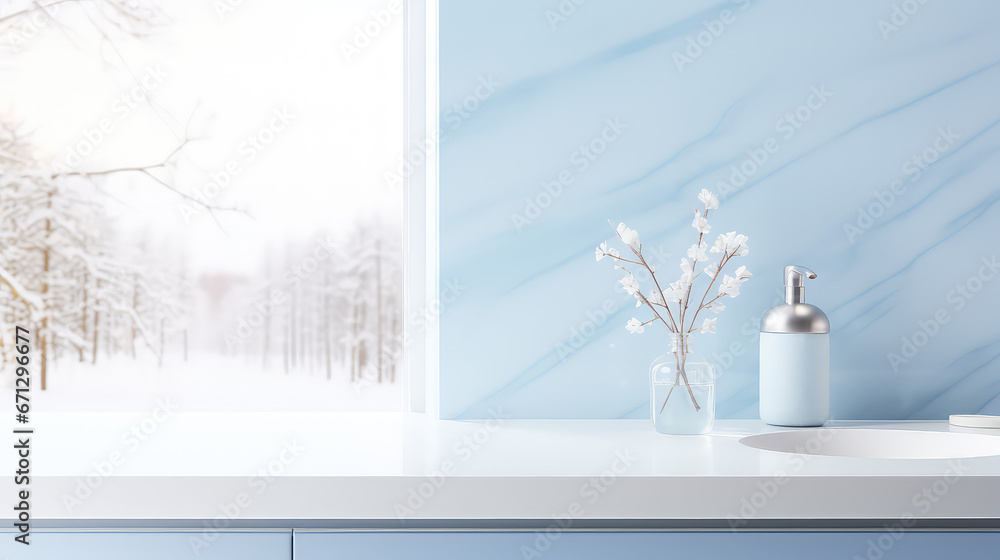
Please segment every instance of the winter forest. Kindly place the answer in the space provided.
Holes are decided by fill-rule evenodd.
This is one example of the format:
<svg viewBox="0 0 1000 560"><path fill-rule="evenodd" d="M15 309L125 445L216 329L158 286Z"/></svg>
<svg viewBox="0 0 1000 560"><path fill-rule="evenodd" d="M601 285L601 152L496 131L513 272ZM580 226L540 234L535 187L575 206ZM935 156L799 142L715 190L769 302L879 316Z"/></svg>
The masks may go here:
<svg viewBox="0 0 1000 560"><path fill-rule="evenodd" d="M52 42L97 58L105 71L134 81L144 90L137 105L171 132L166 143L120 135L127 153L105 148L102 155L67 166L64 145L52 145L36 132L47 124L18 111L0 75L0 281L2 374L13 387L15 325L31 331L32 390L55 408L73 410L102 394L141 406L156 395L171 395L195 409L399 409L402 342L402 255L399 192L379 193L356 203L358 186L333 172L318 174L296 161L282 158L281 141L294 153L299 145L317 146L325 133L320 123L308 123L278 137L249 172L231 179L223 197L203 195L211 164L190 129L200 124L200 135L211 137L214 128L204 109L192 102L171 116L169 92L155 97L124 53L129 45L166 43L173 23L157 3L149 1L102 0L70 6L57 2L0 2L0 62L15 64L32 47ZM230 27L252 31L254 12ZM201 217L197 227L184 224L192 211ZM321 207L331 201L342 201L325 213ZM287 176L287 185L268 179ZM82 141L68 148L82 153Z"/></svg>

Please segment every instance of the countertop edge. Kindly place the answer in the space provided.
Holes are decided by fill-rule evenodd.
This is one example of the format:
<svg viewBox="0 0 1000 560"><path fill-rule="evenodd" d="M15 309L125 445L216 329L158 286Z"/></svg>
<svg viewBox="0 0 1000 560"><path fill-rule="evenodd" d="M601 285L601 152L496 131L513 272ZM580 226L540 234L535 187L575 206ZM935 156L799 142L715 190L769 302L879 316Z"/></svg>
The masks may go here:
<svg viewBox="0 0 1000 560"><path fill-rule="evenodd" d="M750 476L621 476L600 487L598 478L570 476L477 476L448 478L436 487L424 477L280 477L256 494L247 488L245 477L109 477L94 494L74 502L72 490L79 477L42 477L33 484L33 518L37 521L86 524L100 520L141 520L151 522L175 520L208 520L232 528L249 521L336 520L351 523L376 520L399 529L438 521L527 520L567 521L571 525L611 520L725 520L730 528L751 528L761 521L797 519L884 520L1000 520L1000 502L982 499L1000 489L1000 476L961 476L946 484L940 476L908 475L790 476L780 482L772 477Z"/></svg>

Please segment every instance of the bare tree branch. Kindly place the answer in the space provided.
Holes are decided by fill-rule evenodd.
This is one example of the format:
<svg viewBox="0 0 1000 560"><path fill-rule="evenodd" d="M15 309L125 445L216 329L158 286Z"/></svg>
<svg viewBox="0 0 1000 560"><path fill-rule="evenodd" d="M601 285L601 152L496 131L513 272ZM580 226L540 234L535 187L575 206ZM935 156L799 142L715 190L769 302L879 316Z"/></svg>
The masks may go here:
<svg viewBox="0 0 1000 560"><path fill-rule="evenodd" d="M57 172L50 175L53 180L69 177L79 177L92 180L96 177L130 173L139 173L151 179L161 186L210 212L219 211L236 212L247 214L245 210L237 208L212 205L207 202L185 192L156 176L151 171L155 169L165 168L173 157L188 143L190 139L185 139L181 144L170 152L162 161L147 165L129 166L89 171L77 171Z"/></svg>

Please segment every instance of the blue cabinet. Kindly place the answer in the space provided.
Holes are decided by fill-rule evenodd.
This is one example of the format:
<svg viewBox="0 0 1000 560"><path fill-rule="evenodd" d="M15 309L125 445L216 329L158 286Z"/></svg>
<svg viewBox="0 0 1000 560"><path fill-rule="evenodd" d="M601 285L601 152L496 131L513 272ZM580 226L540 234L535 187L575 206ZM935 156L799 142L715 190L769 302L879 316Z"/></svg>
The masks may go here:
<svg viewBox="0 0 1000 560"><path fill-rule="evenodd" d="M276 560L291 560L291 531L262 532L223 531L217 532L177 531L31 531L29 547L14 541L15 533L9 532L0 533L0 558L32 560Z"/></svg>
<svg viewBox="0 0 1000 560"><path fill-rule="evenodd" d="M541 558L548 560L607 560L685 558L701 560L758 560L838 560L892 558L911 560L938 560L946 558L999 558L1000 532L944 532L915 530L907 532L871 531L759 531L734 533L729 531L669 532L295 532L295 560L466 560L527 560Z"/></svg>
<svg viewBox="0 0 1000 560"><path fill-rule="evenodd" d="M651 559L686 557L702 560L801 560L834 560L902 558L908 560L938 560L942 558L995 558L1000 546L1000 531L920 531L898 532L874 531L698 531L639 532L551 531L295 531L227 531L207 535L194 531L33 531L29 548L13 542L14 533L0 532L0 558L35 560L327 560L468 560L534 559L559 560Z"/></svg>

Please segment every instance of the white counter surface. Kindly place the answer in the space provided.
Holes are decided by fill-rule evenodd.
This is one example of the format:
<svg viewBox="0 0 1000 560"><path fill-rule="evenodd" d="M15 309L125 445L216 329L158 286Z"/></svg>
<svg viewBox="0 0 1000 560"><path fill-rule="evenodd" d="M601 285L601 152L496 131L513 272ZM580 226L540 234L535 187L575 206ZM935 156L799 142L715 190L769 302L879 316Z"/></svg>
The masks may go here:
<svg viewBox="0 0 1000 560"><path fill-rule="evenodd" d="M1000 457L947 460L864 459L776 453L748 448L738 442L741 436L775 430L755 420L719 421L713 434L704 436L666 436L655 433L647 420L495 420L484 422L435 421L418 414L214 414L177 412L158 419L141 415L35 415L31 446L33 519L85 524L89 520L207 520L237 526L261 520L311 520L349 524L379 519L383 526L407 527L434 520L486 521L493 520L726 520L732 527L783 519L845 520L872 519L1000 519ZM833 422L835 428L875 427L891 429L950 430L946 422ZM12 476L0 483L6 496L16 494Z"/></svg>

